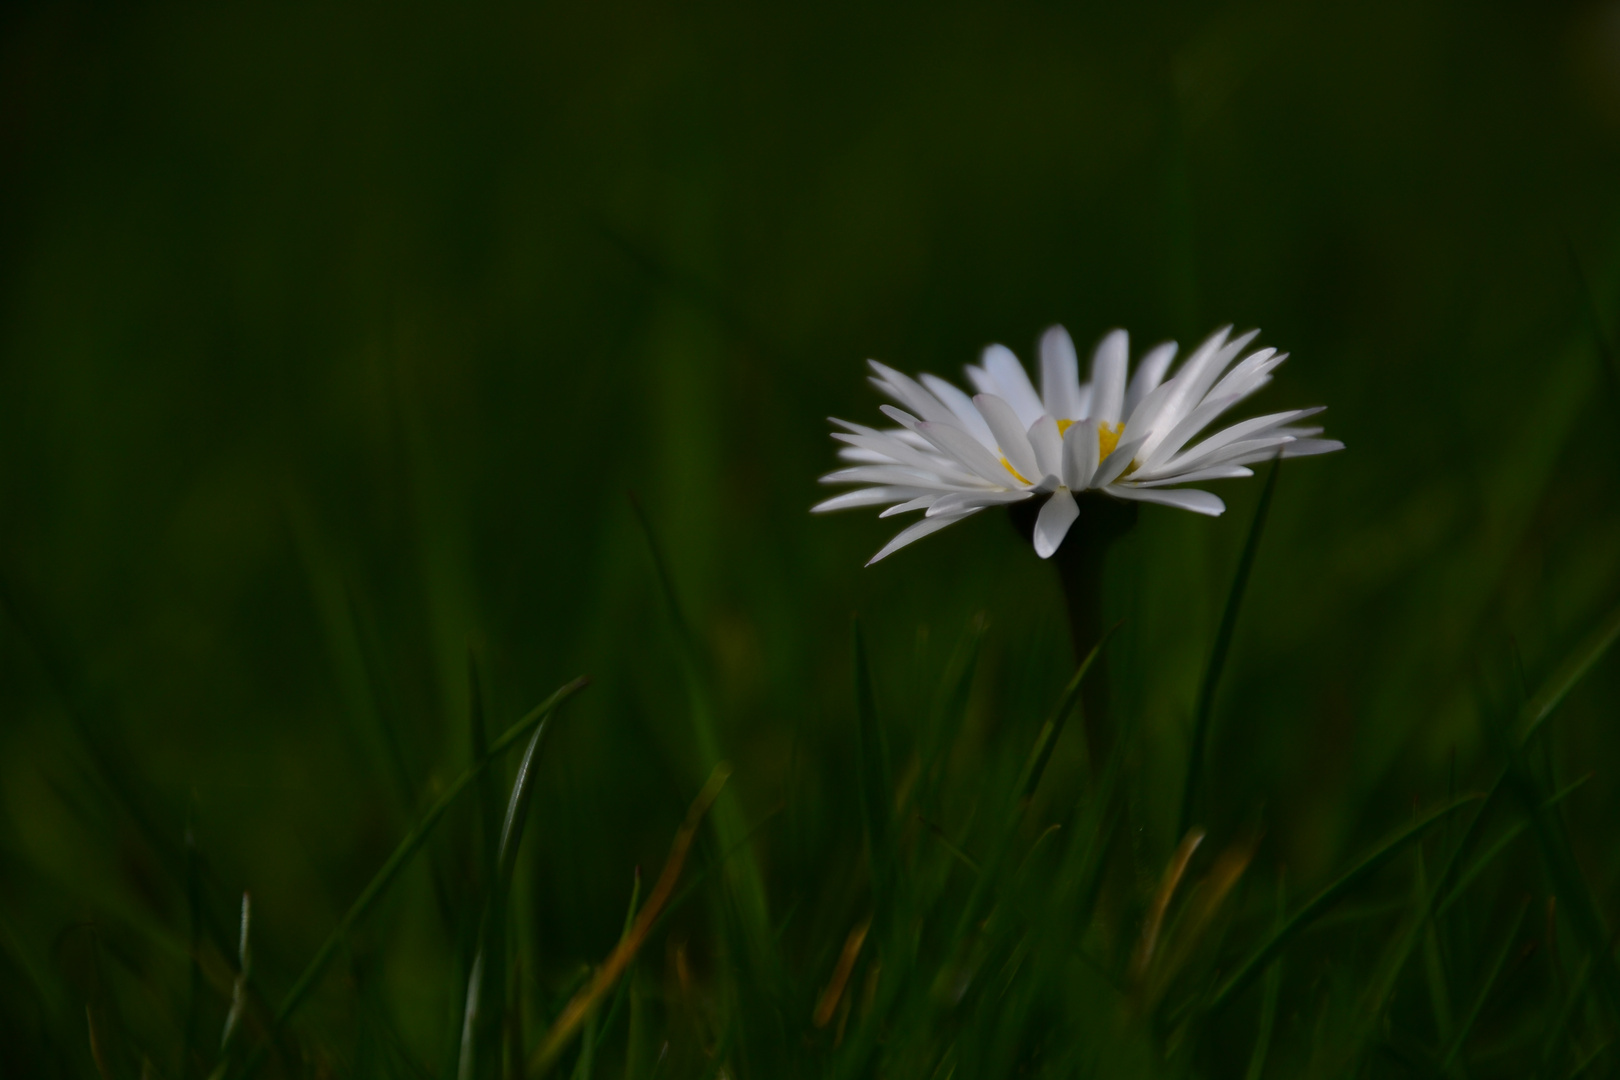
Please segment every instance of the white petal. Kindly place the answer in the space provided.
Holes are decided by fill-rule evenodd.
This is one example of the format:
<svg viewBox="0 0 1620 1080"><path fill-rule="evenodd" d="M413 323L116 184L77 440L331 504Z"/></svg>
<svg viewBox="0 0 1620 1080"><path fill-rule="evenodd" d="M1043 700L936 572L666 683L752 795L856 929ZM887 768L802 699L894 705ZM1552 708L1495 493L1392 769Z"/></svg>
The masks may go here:
<svg viewBox="0 0 1620 1080"><path fill-rule="evenodd" d="M936 422L954 420L951 411L932 394L907 376L874 360L868 360L869 365L880 377L872 380L875 385L924 419Z"/></svg>
<svg viewBox="0 0 1620 1080"><path fill-rule="evenodd" d="M981 362L1000 389L998 396L1004 399L1014 410L1021 422L1021 430L1026 429L1046 411L1027 376L1023 366L1010 349L997 343L986 347L981 356Z"/></svg>
<svg viewBox="0 0 1620 1080"><path fill-rule="evenodd" d="M911 525L897 535L865 564L870 566L898 549L971 515L978 511L967 511L959 515L925 518Z"/></svg>
<svg viewBox="0 0 1620 1080"><path fill-rule="evenodd" d="M1039 349L1041 365L1041 395L1047 413L1057 419L1078 420L1085 415L1080 409L1080 385L1076 350L1066 329L1060 325L1054 325L1045 331L1040 341Z"/></svg>
<svg viewBox="0 0 1620 1080"><path fill-rule="evenodd" d="M1091 373L1091 384L1093 392L1089 417L1113 423L1120 421L1123 410L1129 349L1127 332L1117 328L1104 337L1095 350Z"/></svg>
<svg viewBox="0 0 1620 1080"><path fill-rule="evenodd" d="M1057 424L1050 415L1043 415L1029 430L1027 434L1034 453L1038 470L1044 475L1061 475L1062 439L1058 432Z"/></svg>
<svg viewBox="0 0 1620 1080"><path fill-rule="evenodd" d="M860 465L834 471L821 477L819 482L826 484L861 483L907 486L929 489L950 490L961 490L964 485L953 483L938 474L896 465Z"/></svg>
<svg viewBox="0 0 1620 1080"><path fill-rule="evenodd" d="M811 513L827 512L850 508L877 505L899 499L912 498L922 493L920 489L894 486L879 486L846 492L817 504L811 508Z"/></svg>
<svg viewBox="0 0 1620 1080"><path fill-rule="evenodd" d="M985 483L1003 488L1013 486L1014 479L1000 462L975 439L960 428L953 425L923 423L918 426L917 430L947 454L959 461L973 474Z"/></svg>
<svg viewBox="0 0 1620 1080"><path fill-rule="evenodd" d="M1005 491L963 492L942 496L929 509L927 516L953 515L994 505L1002 505L1023 501L1033 496L1029 492L1020 490Z"/></svg>
<svg viewBox="0 0 1620 1080"><path fill-rule="evenodd" d="M1067 488L1060 488L1041 507L1034 529L1033 537L1036 553L1043 559L1051 557L1060 545L1079 513L1076 501Z"/></svg>
<svg viewBox="0 0 1620 1080"><path fill-rule="evenodd" d="M1093 398L1093 388L1090 382L1081 383L1077 407L1078 413L1077 419L1086 417L1090 415L1091 405Z"/></svg>
<svg viewBox="0 0 1620 1080"><path fill-rule="evenodd" d="M1105 487L1119 477L1135 458L1140 447L1140 443L1120 443L1111 454L1100 463L1091 483L1092 487Z"/></svg>
<svg viewBox="0 0 1620 1080"><path fill-rule="evenodd" d="M1153 488L1176 484L1199 482L1214 479L1246 478L1254 475L1252 470L1240 465L1224 464L1158 479L1146 480L1137 480L1134 473L1131 479L1115 486L1114 492L1126 487L1139 488Z"/></svg>
<svg viewBox="0 0 1620 1080"><path fill-rule="evenodd" d="M1173 457L1192 438L1240 400L1235 397L1207 398L1187 414L1175 425L1157 439L1153 449L1144 457L1143 468L1151 469Z"/></svg>
<svg viewBox="0 0 1620 1080"><path fill-rule="evenodd" d="M1215 397L1231 395L1245 397L1255 392L1270 381L1270 374L1289 354L1279 353L1273 348L1265 348L1250 354L1216 383L1206 396Z"/></svg>
<svg viewBox="0 0 1620 1080"><path fill-rule="evenodd" d="M1164 376L1176 354L1178 346L1172 340L1155 347L1139 362L1135 375L1131 378L1125 397L1123 416L1128 418L1146 397L1162 383Z"/></svg>
<svg viewBox="0 0 1620 1080"><path fill-rule="evenodd" d="M1150 391L1131 413L1121 436L1122 441L1146 440L1160 430L1160 420L1165 414L1169 404L1178 391L1173 380Z"/></svg>
<svg viewBox="0 0 1620 1080"><path fill-rule="evenodd" d="M916 449L885 433L875 432L871 434L835 434L834 438L862 449L885 455L894 462L925 470L967 473L959 464L936 453L931 444L925 443L926 451Z"/></svg>
<svg viewBox="0 0 1620 1080"><path fill-rule="evenodd" d="M1237 354L1259 331L1252 331L1228 343L1226 339L1231 327L1227 326L1216 332L1201 345L1176 374L1160 388L1167 393L1157 404L1157 412L1151 419L1154 434L1148 434L1143 455L1151 457L1156 450L1159 439L1197 406L1215 380ZM1148 397L1149 403L1156 397L1156 392Z"/></svg>
<svg viewBox="0 0 1620 1080"><path fill-rule="evenodd" d="M1342 450L1345 446L1343 442L1337 440L1313 438L1309 439L1299 439L1284 448L1283 456L1288 458L1314 455Z"/></svg>
<svg viewBox="0 0 1620 1080"><path fill-rule="evenodd" d="M937 492L929 492L890 507L879 514L880 519L886 518L914 510L927 508L939 501L950 496L942 495Z"/></svg>
<svg viewBox="0 0 1620 1080"><path fill-rule="evenodd" d="M958 388L945 380L929 374L924 374L920 377L923 384L948 407L963 427L988 449L995 449L995 440L989 428L968 395Z"/></svg>
<svg viewBox="0 0 1620 1080"><path fill-rule="evenodd" d="M964 371L977 393L1001 394L1001 388L991 374L982 367L974 365L965 365Z"/></svg>
<svg viewBox="0 0 1620 1080"><path fill-rule="evenodd" d="M1064 437L1063 470L1064 483L1073 491L1083 491L1088 487L1097 467L1100 448L1096 425L1090 421L1080 421L1070 426Z"/></svg>
<svg viewBox="0 0 1620 1080"><path fill-rule="evenodd" d="M839 450L836 455L840 460L860 464L895 464L894 459L889 455L865 449L853 447L844 447Z"/></svg>
<svg viewBox="0 0 1620 1080"><path fill-rule="evenodd" d="M1224 502L1213 494L1197 489L1151 489L1121 487L1110 489L1110 494L1123 498L1167 505L1211 516L1219 516L1225 509Z"/></svg>
<svg viewBox="0 0 1620 1080"><path fill-rule="evenodd" d="M1042 474L1026 433L1026 425L1022 423L1011 405L996 395L982 394L972 399L990 428L1000 450L1017 474L1032 483L1040 478Z"/></svg>
<svg viewBox="0 0 1620 1080"><path fill-rule="evenodd" d="M1320 412L1321 407L1263 415L1239 422L1219 431L1167 462L1154 466L1153 472L1157 472L1195 466L1200 460L1240 440L1249 440L1278 433L1270 430Z"/></svg>

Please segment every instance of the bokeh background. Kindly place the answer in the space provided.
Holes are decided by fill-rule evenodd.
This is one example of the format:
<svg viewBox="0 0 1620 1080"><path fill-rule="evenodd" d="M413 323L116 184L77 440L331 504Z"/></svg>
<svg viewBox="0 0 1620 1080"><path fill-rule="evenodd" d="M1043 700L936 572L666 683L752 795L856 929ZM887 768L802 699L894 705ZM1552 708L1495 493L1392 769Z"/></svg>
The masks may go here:
<svg viewBox="0 0 1620 1080"><path fill-rule="evenodd" d="M191 829L220 912L253 890L259 977L283 990L434 789L466 764L469 649L497 729L576 673L595 679L545 748L521 896L539 964L558 982L617 938L634 867L655 868L702 776L670 622L631 502L645 506L713 675L722 740L748 820L784 809L757 841L775 906L856 870L849 617L867 623L881 708L901 732L926 712L941 663L976 617L988 630L969 739L1026 743L1071 664L1055 579L1004 521L987 512L864 570L896 522L807 514L834 459L825 416L876 421L865 359L954 377L991 340L1029 356L1041 330L1062 321L1084 347L1120 325L1138 350L1234 322L1293 354L1254 411L1320 403L1345 452L1284 467L1216 712L1210 812L1217 822L1264 821L1266 860L1309 884L1422 800L1476 782L1484 743L1475 706L1518 677L1534 687L1620 596L1620 3L1299 3L674 5L613 1L587 5L16 4L0 21L0 890L10 1031L30 1029L30 983L74 978L74 926L100 925L134 972L175 964L139 930L181 917L164 872ZM1215 521L1151 506L1109 564L1113 681L1138 731L1138 791L1178 790L1193 700L1260 484L1216 484L1230 511ZM1620 905L1620 863L1604 825L1620 813L1620 667L1608 662L1580 690L1557 736L1566 759L1599 772L1569 809L1598 895ZM455 984L424 869L367 939L391 969L391 1005L428 1048L454 1025ZM1142 800L1143 850L1173 847L1175 806ZM337 1032L353 1021L348 984L327 988L311 1023ZM157 995L135 1026L161 1027L174 1004ZM439 866L464 857L451 828L433 852Z"/></svg>

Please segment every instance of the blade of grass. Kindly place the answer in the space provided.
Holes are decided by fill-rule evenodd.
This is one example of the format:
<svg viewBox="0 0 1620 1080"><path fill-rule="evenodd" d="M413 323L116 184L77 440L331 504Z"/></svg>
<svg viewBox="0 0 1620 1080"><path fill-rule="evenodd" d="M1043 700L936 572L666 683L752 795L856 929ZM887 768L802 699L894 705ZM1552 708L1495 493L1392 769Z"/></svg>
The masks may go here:
<svg viewBox="0 0 1620 1080"><path fill-rule="evenodd" d="M203 1069L200 1014L204 979L201 956L203 939L202 884L195 830L196 798L194 792L188 804L185 838L189 960L186 1006L182 1040L182 1058L177 1074L184 1080L201 1073Z"/></svg>
<svg viewBox="0 0 1620 1080"><path fill-rule="evenodd" d="M1462 897L1470 884L1494 862L1496 858L1529 829L1528 820L1515 823L1474 863L1458 877L1455 885L1436 909L1435 918L1443 917ZM1556 805L1587 783L1595 774L1589 773L1566 785L1547 800L1544 806Z"/></svg>
<svg viewBox="0 0 1620 1080"><path fill-rule="evenodd" d="M274 1015L271 1033L271 1042L307 997L353 928L421 848L445 813L491 762L535 727L546 723L557 708L589 684L582 676L566 684L512 725L490 744L488 756L473 763L451 782L406 835L345 913L290 989ZM248 1058L241 1071L243 1076L251 1076L263 1063L268 1051L263 1044ZM228 1074L227 1063L222 1063L215 1075Z"/></svg>
<svg viewBox="0 0 1620 1080"><path fill-rule="evenodd" d="M689 701L695 742L703 768L708 768L722 760L721 748L707 672L697 640L683 611L668 564L651 521L639 500L631 493L630 502L642 530L673 628ZM762 874L752 850L741 850L739 859L728 865L727 882L746 927L752 959L774 973L776 965ZM740 805L734 797L724 797L714 808L714 827L722 849L732 850L748 831Z"/></svg>
<svg viewBox="0 0 1620 1080"><path fill-rule="evenodd" d="M1475 999L1451 1041L1441 1064L1441 1071L1450 1072L1492 992L1503 967L1511 951L1530 905L1530 901L1527 897L1522 903L1509 932L1490 963Z"/></svg>
<svg viewBox="0 0 1620 1080"><path fill-rule="evenodd" d="M1269 962L1265 972L1259 1025L1255 1045L1245 1074L1246 1080L1261 1080L1269 1053L1281 984L1282 972L1282 957L1276 954ZM1286 913L1286 876L1279 872L1277 891L1277 902L1274 932L1279 932L1283 926Z"/></svg>
<svg viewBox="0 0 1620 1080"><path fill-rule="evenodd" d="M1065 689L1055 712L1042 726L1016 787L1020 795L1021 805L1027 805L1036 790L1069 718L1080 702L1082 683L1108 640L1124 623L1119 621L1107 630L1089 652L1072 677Z"/></svg>
<svg viewBox="0 0 1620 1080"><path fill-rule="evenodd" d="M504 816L493 849L491 881L465 1002L459 1080L499 1073L502 1033L506 1015L505 1007L507 936L507 904L532 795L536 756L548 725L537 725L527 744L510 791ZM495 835L497 827L489 828L490 835Z"/></svg>
<svg viewBox="0 0 1620 1080"><path fill-rule="evenodd" d="M614 997L604 1017L596 1038L596 1048L599 1049L612 1028L634 978L633 966L615 988ZM634 872L631 898L626 913L621 932L621 942L628 936L634 924L634 918L638 910L642 883L639 867Z"/></svg>
<svg viewBox="0 0 1620 1080"><path fill-rule="evenodd" d="M673 893L691 845L704 818L717 799L730 774L730 766L723 762L716 766L703 788L690 806L685 819L676 834L666 861L647 903L637 915L631 929L583 987L576 993L553 1023L545 1038L529 1060L528 1071L531 1076L542 1076L556 1061L602 998L629 966Z"/></svg>
<svg viewBox="0 0 1620 1080"><path fill-rule="evenodd" d="M1578 937L1594 960L1597 984L1612 1015L1620 1018L1620 966L1616 963L1600 907L1578 863L1555 801L1544 794L1529 767L1528 745L1578 682L1620 637L1620 609L1616 610L1556 673L1547 689L1526 705L1524 711L1530 723L1516 750L1511 752L1504 778L1520 799L1561 903Z"/></svg>
<svg viewBox="0 0 1620 1080"><path fill-rule="evenodd" d="M972 618L947 667L943 683L945 689L936 710L930 728L931 738L928 745L928 759L925 763L927 812L938 815L940 790L944 782L950 755L967 713L984 633L985 621L981 614Z"/></svg>
<svg viewBox="0 0 1620 1080"><path fill-rule="evenodd" d="M463 1022L457 1054L459 1080L471 1080L491 1072L490 1039L492 1017L499 1018L503 1003L505 947L502 939L497 950L490 948L492 937L504 938L504 917L498 928L492 920L495 897L498 891L499 835L501 818L499 780L493 767L482 770L477 780L479 813L479 883L485 898L482 925L472 940L468 982L463 1002ZM467 695L467 728L471 762L484 761L488 754L482 690L475 654L469 645L466 657ZM539 727L531 739L525 759L531 754L544 727Z"/></svg>
<svg viewBox="0 0 1620 1080"><path fill-rule="evenodd" d="M1425 923L1434 917L1441 897L1445 895L1464 860L1469 856L1482 833L1484 824L1509 790L1514 761L1523 761L1533 739L1573 689L1620 636L1620 609L1616 611L1561 664L1541 691L1524 706L1520 713L1521 734L1517 746L1508 753L1510 764L1504 768L1465 829L1461 838L1432 886L1422 916L1413 925L1400 945L1395 963L1389 966L1385 980L1370 993L1365 1022L1372 1023L1392 994L1397 977L1419 940Z"/></svg>
<svg viewBox="0 0 1620 1080"><path fill-rule="evenodd" d="M1192 826L1192 819L1198 794L1216 693L1235 631L1240 606L1255 560L1279 474L1281 457L1279 453L1269 469L1222 614L1211 655L1197 699L1177 835L1185 835Z"/></svg>
<svg viewBox="0 0 1620 1080"><path fill-rule="evenodd" d="M875 907L879 911L886 910L888 871L892 864L890 853L891 786L886 740L877 713L867 653L860 620L856 617L852 622L852 651L857 730L856 748L857 774Z"/></svg>
<svg viewBox="0 0 1620 1080"><path fill-rule="evenodd" d="M1386 863L1406 845L1451 814L1480 800L1479 795L1465 797L1431 812L1415 822L1403 827L1309 901L1242 964L1213 995L1209 1007L1212 1012L1226 1004L1263 970L1265 964L1285 946L1291 938L1352 891Z"/></svg>
<svg viewBox="0 0 1620 1080"><path fill-rule="evenodd" d="M1421 930L1425 977L1438 1040L1442 1044L1450 1043L1453 1031L1453 1012L1446 969L1439 945L1438 919L1420 919L1418 925ZM1429 893L1427 864L1424 856L1423 847L1420 843L1414 849L1416 868L1414 891L1420 913L1424 911Z"/></svg>

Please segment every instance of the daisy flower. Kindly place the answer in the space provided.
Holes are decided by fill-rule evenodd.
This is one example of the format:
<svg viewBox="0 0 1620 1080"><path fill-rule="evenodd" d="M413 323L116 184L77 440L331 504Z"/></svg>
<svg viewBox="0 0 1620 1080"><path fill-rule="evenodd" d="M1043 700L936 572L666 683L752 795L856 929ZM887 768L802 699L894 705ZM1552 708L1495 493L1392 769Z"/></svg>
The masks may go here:
<svg viewBox="0 0 1620 1080"><path fill-rule="evenodd" d="M1219 516L1225 503L1210 492L1178 485L1253 475L1247 465L1275 456L1298 457L1342 449L1342 442L1317 437L1322 428L1297 424L1321 408L1296 409L1244 420L1193 441L1226 411L1264 386L1287 355L1267 347L1242 355L1259 331L1231 337L1231 326L1215 332L1167 378L1178 347L1172 341L1148 351L1130 375L1128 336L1122 329L1109 333L1096 348L1088 382L1080 381L1075 345L1064 327L1054 325L1040 339L1040 390L1035 388L1017 357L1003 345L991 345L965 373L978 393L972 397L943 379L925 373L916 380L872 360L873 384L898 404L880 407L900 427L881 430L832 418L841 459L851 464L821 478L823 483L868 485L813 506L815 512L889 503L880 518L921 509L925 516L899 533L866 564L986 508L1043 497L1032 538L1039 557L1052 557L1081 513L1075 496L1085 491Z"/></svg>

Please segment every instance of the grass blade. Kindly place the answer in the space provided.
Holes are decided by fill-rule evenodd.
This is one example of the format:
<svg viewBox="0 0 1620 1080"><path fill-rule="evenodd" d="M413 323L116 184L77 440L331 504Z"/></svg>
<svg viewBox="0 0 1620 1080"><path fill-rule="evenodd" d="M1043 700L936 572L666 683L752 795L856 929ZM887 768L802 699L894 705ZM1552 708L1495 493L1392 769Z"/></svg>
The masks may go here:
<svg viewBox="0 0 1620 1080"><path fill-rule="evenodd" d="M536 755L548 726L541 724L532 733L514 779L497 843L493 844L492 875L464 1008L462 1044L458 1077L462 1080L499 1073L502 1034L506 1011L505 993L507 984L507 903L533 790Z"/></svg>
<svg viewBox="0 0 1620 1080"><path fill-rule="evenodd" d="M1479 800L1480 796L1467 796L1440 808L1400 830L1310 900L1241 965L1237 970L1213 995L1210 1005L1211 1012L1227 1003L1263 970L1266 964L1298 933L1358 886L1386 863L1407 844L1456 811Z"/></svg>
<svg viewBox="0 0 1620 1080"><path fill-rule="evenodd" d="M421 848L447 810L495 758L538 725L543 725L558 707L585 687L589 681L582 676L566 684L512 725L489 746L489 753L484 759L473 763L450 783L402 840L350 907L299 976L275 1013L270 1034L272 1041L308 996L353 928ZM251 1075L263 1063L267 1050L261 1045L242 1068L243 1075Z"/></svg>
<svg viewBox="0 0 1620 1080"><path fill-rule="evenodd" d="M1269 1052L1276 1015L1282 975L1282 960L1280 955L1274 957L1267 966L1264 978L1263 995L1256 1042L1245 1074L1246 1080L1261 1080ZM1286 910L1286 877L1279 873L1277 892L1277 915L1274 928L1279 931L1283 927Z"/></svg>
<svg viewBox="0 0 1620 1080"><path fill-rule="evenodd" d="M1240 606L1255 559L1278 478L1281 458L1279 454L1269 469L1226 602L1197 701L1177 835L1186 835L1191 825L1201 777L1216 693L1235 631Z"/></svg>
<svg viewBox="0 0 1620 1080"><path fill-rule="evenodd" d="M687 688L695 742L703 768L716 767L722 758L715 711L703 656L681 606L670 569L650 519L639 500L632 494L629 500L641 527L675 634L679 657ZM728 865L726 875L729 889L742 915L754 959L768 965L775 955L762 875L752 850L742 849L736 862ZM737 847L748 831L741 807L734 798L726 797L714 807L714 827L722 849L729 851Z"/></svg>
<svg viewBox="0 0 1620 1080"><path fill-rule="evenodd" d="M1024 804L1032 798L1059 739L1070 716L1079 703L1082 683L1110 637L1124 623L1120 622L1108 629L1089 652L1066 687L1054 715L1043 724L1016 787Z"/></svg>
<svg viewBox="0 0 1620 1080"><path fill-rule="evenodd" d="M883 911L887 880L887 870L891 863L889 838L891 785L886 740L877 714L867 652L860 622L857 617L852 623L853 665L857 728L857 773L876 908Z"/></svg>
<svg viewBox="0 0 1620 1080"><path fill-rule="evenodd" d="M672 895L690 848L703 819L717 799L730 774L730 766L723 762L716 766L703 788L690 806L685 819L672 842L670 853L648 900L636 917L630 931L557 1017L542 1043L530 1058L528 1071L532 1075L542 1075L553 1065L603 997L630 965Z"/></svg>
<svg viewBox="0 0 1620 1080"><path fill-rule="evenodd" d="M1442 1071L1450 1071L1495 986L1502 969L1511 951L1531 902L1527 897L1522 903L1510 931L1492 960L1474 1001L1452 1040L1441 1064Z"/></svg>

